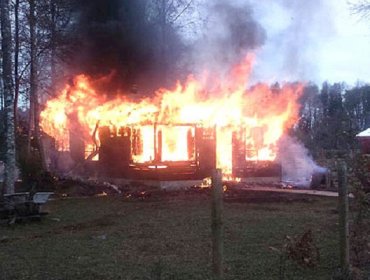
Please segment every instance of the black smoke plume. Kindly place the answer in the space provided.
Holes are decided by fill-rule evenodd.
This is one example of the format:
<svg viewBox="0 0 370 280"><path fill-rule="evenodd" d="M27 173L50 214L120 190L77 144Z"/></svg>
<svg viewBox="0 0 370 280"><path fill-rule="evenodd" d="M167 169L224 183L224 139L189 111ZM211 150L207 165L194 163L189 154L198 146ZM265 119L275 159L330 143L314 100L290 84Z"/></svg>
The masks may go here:
<svg viewBox="0 0 370 280"><path fill-rule="evenodd" d="M112 92L123 89L131 89L134 84L143 89L154 89L164 85L176 71L174 71L175 64L171 63L182 49L182 41L180 35L176 33L175 28L168 23L161 24L159 20L152 16L156 11L155 7L145 0L109 0L105 1L95 0L80 0L76 6L77 10L76 14L77 38L78 42L71 68L76 72L83 73L93 76L111 75L108 91ZM163 31L165 27L166 41L163 41ZM164 45L167 45L164 54Z"/></svg>
<svg viewBox="0 0 370 280"><path fill-rule="evenodd" d="M185 78L188 74L202 71L206 69L212 72L227 71L229 67L238 62L245 56L248 51L255 49L264 44L266 37L266 32L254 17L253 8L247 3L239 4L235 1L206 1L198 8L207 11L198 25L197 30L185 29L186 33L202 34L194 37L191 43L185 40L182 31L177 27L192 21L191 16L186 18L182 16L175 24L161 14L161 4L167 2L152 0L109 0L105 1L95 0L79 0L76 5L75 19L77 43L72 61L71 68L75 74L82 73L98 77L110 75L110 79L106 91L114 93L118 90L125 89L131 89L133 85L137 85L139 89L150 92L162 86L171 86L179 79Z"/></svg>

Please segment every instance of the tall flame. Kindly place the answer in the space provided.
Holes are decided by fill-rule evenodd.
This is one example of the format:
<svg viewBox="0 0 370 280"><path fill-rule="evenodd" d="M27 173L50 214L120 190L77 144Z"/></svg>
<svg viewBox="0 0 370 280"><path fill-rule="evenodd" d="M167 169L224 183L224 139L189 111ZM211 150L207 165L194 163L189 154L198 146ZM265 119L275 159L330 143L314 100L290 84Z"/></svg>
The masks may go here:
<svg viewBox="0 0 370 280"><path fill-rule="evenodd" d="M204 79L198 80L191 75L184 84L178 83L173 90L160 88L152 98L144 98L137 100L124 96L118 96L113 99L99 93L94 86L94 81L85 75L76 76L73 84L66 85L59 96L47 102L45 108L41 113L41 126L43 131L56 139L57 148L62 151L68 151L70 133L76 134L84 141L86 150L93 150L93 145L99 145L99 136L95 142L92 136L96 133L97 124L109 127L113 130L119 131L121 127L130 126L139 128L143 143L141 153L134 155L134 162L148 162L154 159L154 141L153 126L159 124L163 138L162 161L175 161L190 160L186 141L188 132L194 135L194 131L187 126L176 126L176 124L194 124L205 127L216 127L217 135L217 166L223 169L224 173L230 173L232 162L232 133L241 130L245 133L245 145L254 149L254 153L247 153L246 160L274 160L276 156L276 144L286 129L290 127L297 121L299 109L298 101L303 89L303 84L287 84L274 88L261 83L246 90L247 79L250 73L253 57L249 55L244 61L232 69L227 78L207 78L208 83L212 81L212 90L208 91Z"/></svg>

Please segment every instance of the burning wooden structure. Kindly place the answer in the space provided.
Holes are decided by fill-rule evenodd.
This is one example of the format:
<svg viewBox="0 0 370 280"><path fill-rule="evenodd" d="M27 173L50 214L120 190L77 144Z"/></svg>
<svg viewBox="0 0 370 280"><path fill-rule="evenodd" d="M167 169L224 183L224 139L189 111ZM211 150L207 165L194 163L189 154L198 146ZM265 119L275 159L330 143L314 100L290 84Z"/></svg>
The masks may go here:
<svg viewBox="0 0 370 280"><path fill-rule="evenodd" d="M255 127L250 130L250 137L247 137L247 131L245 128L241 128L238 132L233 132L232 137L232 178L248 178L253 181L271 181L281 180L282 172L281 164L273 160L260 159L259 154L264 145L264 132L262 127ZM270 149L276 153L277 148L276 145L271 145Z"/></svg>
<svg viewBox="0 0 370 280"><path fill-rule="evenodd" d="M160 89L151 97L131 98L125 95L120 95L113 98L97 91L104 88L91 78L81 75L76 77L73 84L67 84L63 91L55 98L48 101L41 115L41 126L46 133L55 139L57 150L61 153L70 152L75 162L87 162L88 167L100 176L168 180L201 179L210 176L213 168L221 168L224 175L230 178L243 177L281 177L281 167L275 162L277 153L277 142L287 129L297 121L299 110L298 99L302 92L303 84L286 84L280 87L273 87L261 83L247 89L245 83L251 69L251 57L247 56L246 60L232 68L228 79L212 79L212 89L208 88L207 82L190 77L184 85L179 83L173 90Z"/></svg>
<svg viewBox="0 0 370 280"><path fill-rule="evenodd" d="M153 124L137 125L122 127L118 129L111 129L106 126L99 128L99 136L100 146L94 148L94 152L75 149L74 158L80 161L89 161L87 172L91 172L91 169L95 169L100 176L105 177L156 180L193 180L202 179L209 176L216 165L216 135L215 128L204 128L194 124L177 124L169 125L157 123ZM184 138L183 145L184 153L179 159L175 159L168 157L168 153L164 152L170 148L166 145L167 133L181 133ZM151 140L151 144L146 148L143 144L143 136ZM151 151L145 153L144 149L148 149ZM81 144L77 145L82 148L85 146Z"/></svg>
<svg viewBox="0 0 370 280"><path fill-rule="evenodd" d="M210 176L212 172L217 166L217 127L205 128L198 124L171 124L155 123L151 124L125 126L118 129L105 126L98 128L100 145L95 147L91 150L85 150L85 144L75 140L70 143L73 159L77 162L86 162L84 173L91 174L93 169L100 177L154 180L200 180ZM231 133L231 152L232 164L231 173L226 175L225 179L247 178L255 180L268 178L275 181L281 179L281 164L273 160L260 160L258 153L263 144L263 129L255 127L252 141L248 143L245 128ZM184 140L181 147L183 152L182 156L173 157L169 156L168 135L178 134ZM151 140L152 144L145 148L143 136ZM145 149L150 150L144 154Z"/></svg>

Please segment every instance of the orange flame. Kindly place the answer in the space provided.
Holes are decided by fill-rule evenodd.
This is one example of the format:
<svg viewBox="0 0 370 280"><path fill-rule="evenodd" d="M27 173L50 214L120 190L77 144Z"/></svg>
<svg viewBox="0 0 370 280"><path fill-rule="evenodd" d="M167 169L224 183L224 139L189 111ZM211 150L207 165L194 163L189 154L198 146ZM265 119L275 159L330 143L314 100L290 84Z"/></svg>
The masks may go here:
<svg viewBox="0 0 370 280"><path fill-rule="evenodd" d="M152 98L143 98L137 101L124 96L118 96L113 99L98 93L94 87L94 81L83 75L75 77L73 85L67 84L59 96L48 101L45 108L41 113L41 126L44 132L55 138L58 150L69 151L70 132L78 136L85 144L85 149L91 152L94 146L99 144L99 135L93 136L97 126L107 126L119 135L121 127L130 126L137 128L142 137L142 151L132 157L135 162L151 162L154 158L154 141L153 126L157 125L162 132L162 161L177 161L190 160L187 150L187 133L194 134L194 130L186 126L174 126L178 124L194 124L205 127L216 127L217 133L217 167L222 169L225 174L231 174L232 156L232 132L237 131L243 131L245 138L246 147L253 147L253 152L247 153L246 160L274 160L276 156L276 144L286 129L292 126L298 120L299 106L297 101L303 90L303 84L286 84L281 87L273 88L265 84L258 84L247 90L246 85L251 69L253 57L249 55L243 62L235 67L226 79L212 79L212 91L208 91L204 83L190 76L185 84L178 83L174 90L159 89Z"/></svg>

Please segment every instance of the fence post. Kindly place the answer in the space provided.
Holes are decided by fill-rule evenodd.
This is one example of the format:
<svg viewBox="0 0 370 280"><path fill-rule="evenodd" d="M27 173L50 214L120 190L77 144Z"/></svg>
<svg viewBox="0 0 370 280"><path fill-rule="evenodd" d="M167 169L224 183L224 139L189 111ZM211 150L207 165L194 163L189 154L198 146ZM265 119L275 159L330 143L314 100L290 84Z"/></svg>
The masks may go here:
<svg viewBox="0 0 370 280"><path fill-rule="evenodd" d="M338 196L339 194L338 200L339 222L339 237L340 245L339 243L340 251L340 263L341 273L344 275L348 275L350 266L349 255L349 235L348 212L348 198L347 175L347 170L345 162L342 161L338 163Z"/></svg>
<svg viewBox="0 0 370 280"><path fill-rule="evenodd" d="M212 260L213 270L214 279L220 280L223 279L223 253L224 249L223 228L223 196L222 173L222 169L214 169L212 176L212 250L213 256Z"/></svg>

